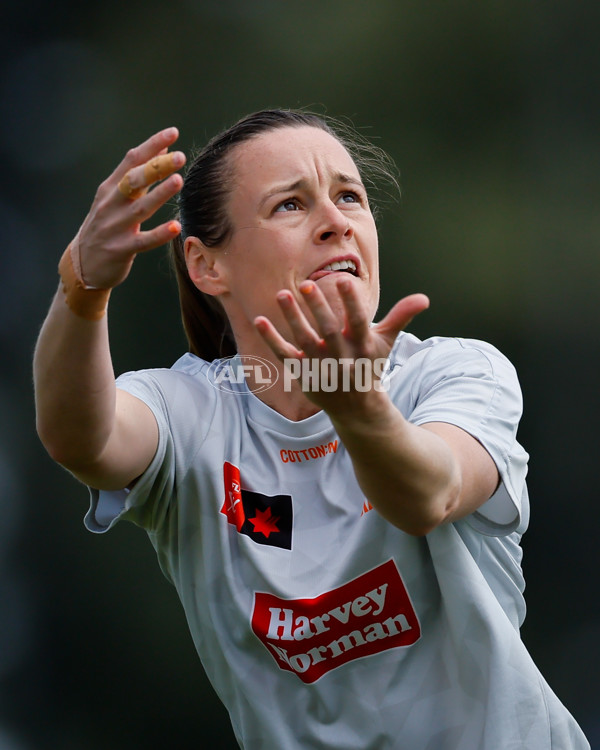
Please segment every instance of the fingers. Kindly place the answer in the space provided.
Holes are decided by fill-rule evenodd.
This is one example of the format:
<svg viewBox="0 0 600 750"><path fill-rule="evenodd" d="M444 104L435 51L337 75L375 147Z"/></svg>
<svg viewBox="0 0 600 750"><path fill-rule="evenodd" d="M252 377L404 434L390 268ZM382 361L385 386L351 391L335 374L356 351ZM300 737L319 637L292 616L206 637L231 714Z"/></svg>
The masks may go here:
<svg viewBox="0 0 600 750"><path fill-rule="evenodd" d="M136 225L132 233L128 232L129 236L133 238L133 249L135 253L145 252L168 242L182 230L179 221L170 221L148 230L141 231L139 226L149 218L182 188L183 180L180 174L175 174L167 178L152 191L133 201L123 221L124 229L132 224L132 217Z"/></svg>
<svg viewBox="0 0 600 750"><path fill-rule="evenodd" d="M254 321L254 325L262 337L280 361L282 361L287 358L297 359L302 357L303 353L282 337L273 325L269 319L263 316L259 316Z"/></svg>
<svg viewBox="0 0 600 750"><path fill-rule="evenodd" d="M369 333L369 323L358 295L351 281L344 279L337 282L337 288L342 302L344 321L340 317L340 313L334 311L330 302L318 285L311 281L302 282L299 289L315 324L310 323L292 293L283 289L277 296L278 301L287 322L292 332L295 343L304 352L311 355L320 356L326 350L333 356L343 356L350 345L358 351L362 350Z"/></svg>
<svg viewBox="0 0 600 750"><path fill-rule="evenodd" d="M175 236L181 232L181 226L178 221L173 220L156 227L151 230L140 232L135 237L136 246L135 253L141 253L153 249L167 243L172 240Z"/></svg>
<svg viewBox="0 0 600 750"><path fill-rule="evenodd" d="M287 290L283 290L277 295L277 299L298 347L307 354L318 354L325 344L331 348L335 343L335 339L339 336L341 329L339 321L333 314L325 299L313 282L307 282L300 285L300 290L307 302L308 306L316 321L317 330L309 323L293 295Z"/></svg>
<svg viewBox="0 0 600 750"><path fill-rule="evenodd" d="M334 314L330 306L323 293L314 282L307 281L302 283L299 288L317 324L319 334L325 342L329 342L336 338L340 335L342 328L339 318Z"/></svg>
<svg viewBox="0 0 600 750"><path fill-rule="evenodd" d="M325 342L336 349L338 354L342 354L343 341L350 342L359 349L366 340L369 332L369 321L357 290L351 280L345 278L337 281L336 287L343 305L344 322L340 321L339 315L334 312L329 301L315 282L305 282L300 286L300 290L317 324L317 330Z"/></svg>
<svg viewBox="0 0 600 750"><path fill-rule="evenodd" d="M155 134L139 145L129 150L124 158L108 180L117 184L125 175L129 170L137 166L144 164L154 157L166 151L177 139L179 136L178 128L172 127L159 132Z"/></svg>
<svg viewBox="0 0 600 750"><path fill-rule="evenodd" d="M185 155L181 152L170 152L155 156L143 164L129 170L119 182L117 188L122 195L129 200L135 200L145 194L150 186L154 183L164 179L183 166L185 162Z"/></svg>
<svg viewBox="0 0 600 750"><path fill-rule="evenodd" d="M139 198L125 202L118 210L118 224L114 225L126 231L133 227L137 232L140 225L151 217L168 201L178 193L184 183L180 174L173 174L151 191L144 194Z"/></svg>
<svg viewBox="0 0 600 750"><path fill-rule="evenodd" d="M411 294L397 302L383 319L375 327L376 332L386 337L393 338L402 330L407 327L414 317L429 307L429 299L425 294Z"/></svg>
<svg viewBox="0 0 600 750"><path fill-rule="evenodd" d="M370 322L365 313L365 311L354 284L348 279L343 279L337 283L337 288L343 301L346 315L347 328L345 332L347 336L356 342L364 341L368 335Z"/></svg>
<svg viewBox="0 0 600 750"><path fill-rule="evenodd" d="M423 294L409 295L398 302L379 324L371 326L360 296L350 279L342 279L335 284L344 308L345 326L321 289L313 281L302 282L299 290L315 323L309 322L299 303L290 290L281 290L276 298L292 334L294 345L283 338L268 319L261 317L254 321L258 331L280 359L287 357L314 356L320 357L324 355L339 357L387 356L390 346L400 331L404 329L416 315L429 307L429 299Z"/></svg>

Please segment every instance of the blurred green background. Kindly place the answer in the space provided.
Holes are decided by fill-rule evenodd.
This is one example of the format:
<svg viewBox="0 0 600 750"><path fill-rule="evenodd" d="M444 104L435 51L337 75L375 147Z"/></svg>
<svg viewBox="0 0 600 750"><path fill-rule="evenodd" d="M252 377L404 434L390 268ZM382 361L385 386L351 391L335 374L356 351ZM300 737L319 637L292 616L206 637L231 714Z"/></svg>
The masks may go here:
<svg viewBox="0 0 600 750"><path fill-rule="evenodd" d="M83 531L87 491L51 462L35 437L30 364L34 340L57 283L56 262L84 216L96 189L128 149L159 128L177 124L181 132L180 147L187 151L247 112L270 106L307 106L350 120L394 157L401 171L402 200L387 207L381 223L383 310L404 294L421 290L431 295L432 308L411 326L416 335L455 335L483 338L500 347L517 365L526 401L520 439L530 453L531 527L524 540L529 615L522 635L543 673L594 742L600 742L600 639L597 470L600 414L597 373L600 362L599 261L600 4L595 0L392 0L283 3L272 0L105 0L101 3L24 0L3 6L0 82L0 273L5 282L0 301L0 750L139 750L235 747L228 719L205 680L174 592L161 575L144 533L125 524L101 539ZM185 350L174 287L163 248L139 259L129 282L114 293L110 316L116 371L169 365Z"/></svg>

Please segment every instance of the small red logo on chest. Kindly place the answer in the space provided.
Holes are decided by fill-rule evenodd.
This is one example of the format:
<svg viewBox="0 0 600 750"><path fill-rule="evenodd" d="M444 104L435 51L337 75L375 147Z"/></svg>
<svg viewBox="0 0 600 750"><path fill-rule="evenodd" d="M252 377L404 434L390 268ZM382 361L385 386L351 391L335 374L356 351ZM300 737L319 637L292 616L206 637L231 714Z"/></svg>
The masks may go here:
<svg viewBox="0 0 600 750"><path fill-rule="evenodd" d="M228 462L224 462L224 501L220 511L227 519L228 523L236 527L237 531L259 544L278 547L284 549L292 550L293 515L292 498L288 495L269 496L242 488L242 482L239 468Z"/></svg>
<svg viewBox="0 0 600 750"><path fill-rule="evenodd" d="M256 592L252 617L252 629L271 654L280 668L295 673L304 683L313 683L329 671L351 661L390 649L412 645L420 638L420 624L394 560L390 560L342 586L312 599L283 599L267 593Z"/></svg>

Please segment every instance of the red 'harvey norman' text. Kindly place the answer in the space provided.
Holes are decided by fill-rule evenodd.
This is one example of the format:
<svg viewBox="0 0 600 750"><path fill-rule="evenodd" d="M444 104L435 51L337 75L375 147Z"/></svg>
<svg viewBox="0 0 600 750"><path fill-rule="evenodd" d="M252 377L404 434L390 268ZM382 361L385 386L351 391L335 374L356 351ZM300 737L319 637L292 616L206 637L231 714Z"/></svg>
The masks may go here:
<svg viewBox="0 0 600 750"><path fill-rule="evenodd" d="M307 449L298 450L284 449L280 450L280 457L283 463L291 463L307 461L314 459L322 458L329 454L337 452L338 442L336 439L335 441L311 447Z"/></svg>
<svg viewBox="0 0 600 750"><path fill-rule="evenodd" d="M293 672L305 683L315 682L327 672L353 660L394 648L412 645L421 637L419 622L399 572L393 560L385 563L342 586L313 599L286 600L267 593L255 592L252 629L271 654L281 669Z"/></svg>

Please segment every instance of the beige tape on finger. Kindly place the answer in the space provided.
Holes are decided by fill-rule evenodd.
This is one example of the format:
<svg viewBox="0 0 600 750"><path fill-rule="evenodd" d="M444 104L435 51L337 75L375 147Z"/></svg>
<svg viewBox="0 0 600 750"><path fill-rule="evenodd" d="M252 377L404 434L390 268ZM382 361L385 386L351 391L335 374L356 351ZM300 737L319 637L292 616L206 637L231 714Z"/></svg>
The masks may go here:
<svg viewBox="0 0 600 750"><path fill-rule="evenodd" d="M130 182L130 174L128 171L126 174L118 184L118 190L126 199L134 200L140 197L147 191L147 187L134 188Z"/></svg>
<svg viewBox="0 0 600 750"><path fill-rule="evenodd" d="M173 163L173 152L159 155L148 161L144 167L144 180L146 185L149 185L155 182L163 179L171 174L176 168Z"/></svg>
<svg viewBox="0 0 600 750"><path fill-rule="evenodd" d="M140 197L147 192L149 186L155 182L159 181L170 175L177 168L173 163L173 152L159 155L153 158L146 163L143 168L143 184L136 187L131 185L131 174L134 170L138 170L138 167L128 171L119 183L118 188L122 195L130 200L134 200Z"/></svg>

